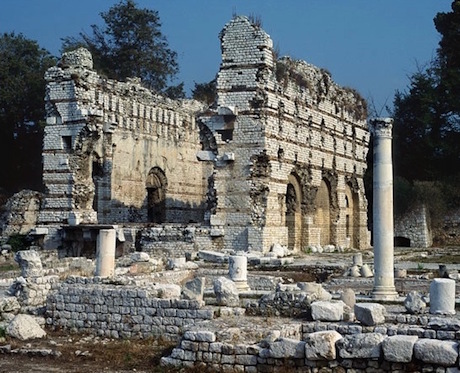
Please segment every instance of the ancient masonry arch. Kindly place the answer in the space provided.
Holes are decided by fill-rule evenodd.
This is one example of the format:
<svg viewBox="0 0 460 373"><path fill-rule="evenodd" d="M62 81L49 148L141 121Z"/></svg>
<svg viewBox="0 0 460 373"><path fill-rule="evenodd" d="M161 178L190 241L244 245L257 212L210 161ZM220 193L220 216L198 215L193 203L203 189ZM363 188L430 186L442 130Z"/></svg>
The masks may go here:
<svg viewBox="0 0 460 373"><path fill-rule="evenodd" d="M286 189L286 199L285 203L286 207L286 215L285 219L288 232L288 248L292 250L299 251L302 246L302 219L301 206L302 194L300 183L297 175L291 173L288 178L288 183Z"/></svg>
<svg viewBox="0 0 460 373"><path fill-rule="evenodd" d="M315 201L316 211L314 221L316 226L319 230L319 243L322 245L327 245L331 243L331 187L329 183L326 179L323 179L318 190Z"/></svg>
<svg viewBox="0 0 460 373"><path fill-rule="evenodd" d="M148 221L154 223L161 223L165 222L166 218L166 201L167 185L168 185L166 176L164 172L161 168L157 167L153 167L149 172L146 180Z"/></svg>

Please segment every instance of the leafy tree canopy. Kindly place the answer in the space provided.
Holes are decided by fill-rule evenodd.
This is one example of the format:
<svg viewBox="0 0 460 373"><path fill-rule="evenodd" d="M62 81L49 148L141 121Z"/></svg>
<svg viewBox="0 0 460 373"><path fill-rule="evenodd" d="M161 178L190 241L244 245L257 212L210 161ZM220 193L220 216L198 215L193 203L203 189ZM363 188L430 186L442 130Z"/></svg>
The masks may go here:
<svg viewBox="0 0 460 373"><path fill-rule="evenodd" d="M104 26L92 25L92 34L80 33L78 37L67 37L63 39L62 51L67 51L83 46L93 54L94 68L112 79L123 80L129 77L140 77L145 85L149 88L168 95L173 98L181 98L185 96L182 83L176 86L168 87L168 83L173 79L178 72L177 54L169 48L167 40L161 31L161 24L158 12L148 9L139 9L133 0L122 0L107 11L100 14L104 22Z"/></svg>
<svg viewBox="0 0 460 373"><path fill-rule="evenodd" d="M218 80L214 79L207 83L195 83L194 88L192 91L192 98L197 100L203 102L207 103L208 105L212 105L216 99L217 91L216 93L217 87L217 81Z"/></svg>
<svg viewBox="0 0 460 373"><path fill-rule="evenodd" d="M44 73L50 67L56 64L56 60L49 52L42 48L34 41L25 38L22 34L4 33L0 38L0 101L0 185L12 193L23 188L39 189L41 185L41 160L42 132L41 125L45 117L44 103L45 87Z"/></svg>
<svg viewBox="0 0 460 373"><path fill-rule="evenodd" d="M421 69L410 77L410 85L407 92L397 92L394 101L394 146L395 174L412 182L416 180L453 182L460 168L460 98L460 0L452 2L452 11L447 13L438 13L434 19L436 29L441 34L441 38L435 59L429 63L428 67Z"/></svg>

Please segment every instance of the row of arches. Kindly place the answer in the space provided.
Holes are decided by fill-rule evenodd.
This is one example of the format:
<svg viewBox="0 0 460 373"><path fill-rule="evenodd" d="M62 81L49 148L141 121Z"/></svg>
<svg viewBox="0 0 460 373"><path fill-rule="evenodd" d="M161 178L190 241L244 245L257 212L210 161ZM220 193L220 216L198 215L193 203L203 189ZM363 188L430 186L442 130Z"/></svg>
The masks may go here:
<svg viewBox="0 0 460 373"><path fill-rule="evenodd" d="M286 189L286 210L285 221L288 233L288 248L297 250L304 246L312 244L318 244L322 246L333 244L339 244L338 225L342 231L339 233L351 247L359 247L359 229L360 225L359 218L359 195L348 183L345 187L345 192L338 195L337 190L333 190L330 182L325 177L321 182L319 187L315 191L311 191L313 195L311 199L305 198L304 193L299 180L295 175L291 174L288 179L288 183ZM302 208L302 200L310 200L313 206L309 208Z"/></svg>

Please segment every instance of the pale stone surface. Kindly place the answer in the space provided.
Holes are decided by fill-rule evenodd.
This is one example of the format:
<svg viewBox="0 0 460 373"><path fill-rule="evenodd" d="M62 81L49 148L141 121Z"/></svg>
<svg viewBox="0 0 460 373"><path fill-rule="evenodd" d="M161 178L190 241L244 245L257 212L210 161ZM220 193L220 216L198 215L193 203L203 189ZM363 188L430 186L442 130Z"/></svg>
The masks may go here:
<svg viewBox="0 0 460 373"><path fill-rule="evenodd" d="M0 315L4 313L17 313L20 309L20 305L16 297L12 296L3 296L5 297L0 297Z"/></svg>
<svg viewBox="0 0 460 373"><path fill-rule="evenodd" d="M354 311L356 318L360 322L365 325L370 326L381 324L385 322L385 317L386 311L384 306L380 304L376 303L356 303L354 307Z"/></svg>
<svg viewBox="0 0 460 373"><path fill-rule="evenodd" d="M370 267L366 264L364 264L360 269L360 273L362 277L367 278L372 277L373 275L373 273Z"/></svg>
<svg viewBox="0 0 460 373"><path fill-rule="evenodd" d="M404 305L407 311L412 314L419 314L424 312L426 308L426 304L424 300L423 301L423 297L419 292L415 291L410 291L407 295L404 301Z"/></svg>
<svg viewBox="0 0 460 373"><path fill-rule="evenodd" d="M43 269L41 260L39 255L37 251L33 250L25 250L23 251L18 251L15 256L15 260L21 268L21 275L26 278L30 276L43 276Z"/></svg>
<svg viewBox="0 0 460 373"><path fill-rule="evenodd" d="M46 333L40 326L32 316L27 315L23 314L19 314L11 321L7 327L6 332L9 336L22 340L36 339L45 337Z"/></svg>
<svg viewBox="0 0 460 373"><path fill-rule="evenodd" d="M97 241L97 251L96 268L95 275L103 277L110 277L114 275L115 267L115 259L116 237L116 229L101 229L98 234Z"/></svg>
<svg viewBox="0 0 460 373"><path fill-rule="evenodd" d="M344 303L340 301L336 302L324 301L316 301L311 304L311 312L313 320L324 321L340 321L343 319L344 307Z"/></svg>
<svg viewBox="0 0 460 373"><path fill-rule="evenodd" d="M197 300L201 302L203 299L205 283L205 278L203 277L197 277L192 280L186 282L182 290L182 296L186 299Z"/></svg>
<svg viewBox="0 0 460 373"><path fill-rule="evenodd" d="M458 342L436 340L430 339L420 339L415 343L414 350L414 354L416 358L426 363L433 364L438 364L444 366L451 366L455 364L457 360L458 356Z"/></svg>
<svg viewBox="0 0 460 373"><path fill-rule="evenodd" d="M322 285L317 283L311 282L299 282L298 284L297 282L297 287L302 291L310 295L311 299L312 300L325 301L329 301L332 299L332 295L326 290L324 289Z"/></svg>
<svg viewBox="0 0 460 373"><path fill-rule="evenodd" d="M400 363L408 362L412 361L414 346L418 338L417 336L403 335L393 335L395 336L390 336L383 341L383 349L384 357L387 361L394 362L402 362Z"/></svg>
<svg viewBox="0 0 460 373"><path fill-rule="evenodd" d="M362 253L357 253L353 255L353 266L358 266L358 267L363 265L363 262Z"/></svg>
<svg viewBox="0 0 460 373"><path fill-rule="evenodd" d="M442 314L453 315L456 313L455 308L455 280L442 278L444 279L435 279L431 282L430 287L430 313L435 314Z"/></svg>
<svg viewBox="0 0 460 373"><path fill-rule="evenodd" d="M135 252L130 255L131 260L134 262L149 262L150 260L150 256L148 253L144 252Z"/></svg>
<svg viewBox="0 0 460 373"><path fill-rule="evenodd" d="M390 300L395 299L397 295L394 284L394 252L393 241L394 235L393 212L393 177L392 154L392 128L393 120L390 118L378 118L370 121L370 127L374 136L373 183L373 232L374 254L374 287L372 295L374 299L381 300Z"/></svg>
<svg viewBox="0 0 460 373"><path fill-rule="evenodd" d="M93 61L91 53L87 49L83 48L79 48L72 51L67 52L63 54L59 63L63 68L74 66L78 66L90 69L94 68L93 67Z"/></svg>
<svg viewBox="0 0 460 373"><path fill-rule="evenodd" d="M336 331L321 331L319 332L310 333L305 340L305 355L306 359L315 361L316 360L336 360L336 342L342 338L342 335Z"/></svg>
<svg viewBox="0 0 460 373"><path fill-rule="evenodd" d="M346 288L342 293L340 297L340 301L341 300L348 306L353 309L356 302L356 296L354 290L350 288Z"/></svg>
<svg viewBox="0 0 460 373"><path fill-rule="evenodd" d="M275 358L305 358L305 342L289 338L281 338L271 343L268 349L268 357Z"/></svg>
<svg viewBox="0 0 460 373"><path fill-rule="evenodd" d="M381 345L386 336L378 333L366 333L362 334L346 335L336 343L340 357L345 359L356 358L360 358L364 359L371 358L379 358L381 355Z"/></svg>
<svg viewBox="0 0 460 373"><path fill-rule="evenodd" d="M239 281L243 282L247 281L247 257L245 256L230 256L229 259L229 275L230 279L236 282Z"/></svg>
<svg viewBox="0 0 460 373"><path fill-rule="evenodd" d="M239 306L240 303L239 298L239 292L234 282L226 277L218 277L214 282L214 292L216 296L217 304L227 306Z"/></svg>

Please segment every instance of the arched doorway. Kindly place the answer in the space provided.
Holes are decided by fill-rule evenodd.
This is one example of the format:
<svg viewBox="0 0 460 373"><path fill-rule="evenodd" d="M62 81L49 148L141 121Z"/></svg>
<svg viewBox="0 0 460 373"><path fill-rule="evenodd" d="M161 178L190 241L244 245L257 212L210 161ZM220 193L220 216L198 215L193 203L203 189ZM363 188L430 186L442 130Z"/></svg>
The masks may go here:
<svg viewBox="0 0 460 373"><path fill-rule="evenodd" d="M349 241L351 247L358 248L359 246L359 213L358 209L359 203L358 194L351 189L350 185L346 185L345 192L345 226L346 236Z"/></svg>
<svg viewBox="0 0 460 373"><path fill-rule="evenodd" d="M288 179L288 182L286 192L286 217L285 215L286 226L288 229L288 248L297 251L301 249L301 211L300 207L301 193L299 182L295 176L291 174Z"/></svg>
<svg viewBox="0 0 460 373"><path fill-rule="evenodd" d="M147 209L148 221L154 223L161 223L165 222L166 216L166 201L167 179L163 170L157 167L153 167L150 171L148 175L146 183L147 195Z"/></svg>
<svg viewBox="0 0 460 373"><path fill-rule="evenodd" d="M317 193L315 201L316 210L315 219L315 223L316 227L320 229L320 243L322 246L330 244L331 238L331 206L330 187L328 182L323 179Z"/></svg>

